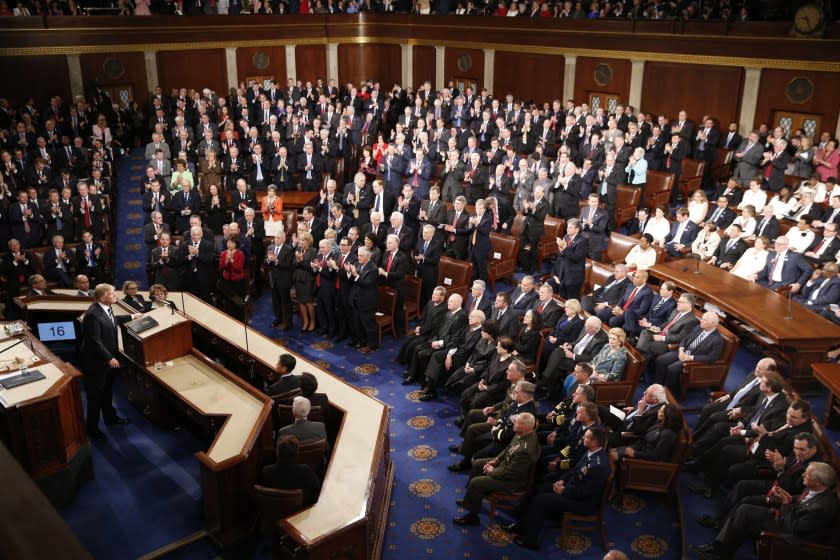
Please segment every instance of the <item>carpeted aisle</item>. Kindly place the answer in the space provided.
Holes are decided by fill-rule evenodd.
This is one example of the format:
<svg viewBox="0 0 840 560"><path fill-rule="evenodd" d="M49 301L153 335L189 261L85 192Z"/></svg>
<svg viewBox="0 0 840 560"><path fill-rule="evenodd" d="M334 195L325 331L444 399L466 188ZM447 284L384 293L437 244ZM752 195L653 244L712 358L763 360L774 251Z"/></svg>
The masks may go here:
<svg viewBox="0 0 840 560"><path fill-rule="evenodd" d="M143 149L135 149L122 160L116 184L119 194L114 212L116 257L115 282L117 289L121 289L122 283L128 279L140 281L143 289L148 288L145 271L146 251L143 239L143 223L142 200L140 188L142 183L146 164Z"/></svg>

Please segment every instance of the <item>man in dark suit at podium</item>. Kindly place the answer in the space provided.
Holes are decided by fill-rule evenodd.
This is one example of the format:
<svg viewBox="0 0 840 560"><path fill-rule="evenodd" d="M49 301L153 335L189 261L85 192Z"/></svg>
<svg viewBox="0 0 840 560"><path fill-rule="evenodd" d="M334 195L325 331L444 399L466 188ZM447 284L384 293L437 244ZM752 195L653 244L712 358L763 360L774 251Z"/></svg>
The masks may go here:
<svg viewBox="0 0 840 560"><path fill-rule="evenodd" d="M81 366L87 399L87 433L92 438L99 439L105 436L98 428L100 413L104 418L106 425L125 424L129 422L126 418L118 416L112 402L112 389L114 378L120 367L117 343L117 325L138 318L141 314L115 316L110 306L116 302L116 294L114 286L107 284L99 284L94 291L95 300L85 313L83 320L83 336L80 351Z"/></svg>

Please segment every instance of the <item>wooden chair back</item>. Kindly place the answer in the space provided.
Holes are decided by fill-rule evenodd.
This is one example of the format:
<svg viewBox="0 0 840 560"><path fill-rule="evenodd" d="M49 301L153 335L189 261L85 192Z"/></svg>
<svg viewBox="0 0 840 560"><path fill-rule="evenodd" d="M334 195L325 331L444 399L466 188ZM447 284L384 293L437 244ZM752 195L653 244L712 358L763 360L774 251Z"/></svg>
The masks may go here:
<svg viewBox="0 0 840 560"><path fill-rule="evenodd" d="M544 232L538 243L537 254L537 270L541 270L544 260L557 254L559 250L555 238L564 236L565 230L565 220L559 218L548 216L544 222Z"/></svg>
<svg viewBox="0 0 840 560"><path fill-rule="evenodd" d="M445 287L448 293L460 293L465 294L471 284L473 272L473 266L471 262L460 260L445 256L442 256L439 261L437 285Z"/></svg>
<svg viewBox="0 0 840 560"><path fill-rule="evenodd" d="M689 388L706 388L722 389L740 343L738 337L721 324L717 329L724 338L724 349L719 360L711 363L695 361L691 362L685 362L681 376L680 387L681 399L685 399Z"/></svg>
<svg viewBox="0 0 840 560"><path fill-rule="evenodd" d="M326 440L322 439L300 442L298 449L298 456L297 463L309 466L319 479L322 480L324 475L325 456L326 446Z"/></svg>
<svg viewBox="0 0 840 560"><path fill-rule="evenodd" d="M592 385L595 390L595 404L607 404L623 403L632 404L634 394L645 368L645 359L632 345L625 343L624 347L627 354L627 362L622 380L599 382Z"/></svg>
<svg viewBox="0 0 840 560"><path fill-rule="evenodd" d="M404 313L406 324L405 329L407 332L407 321L419 318L424 304L421 300L422 284L422 280L416 276L410 275L405 275Z"/></svg>
<svg viewBox="0 0 840 560"><path fill-rule="evenodd" d="M647 180L643 195L643 202L645 207L652 209L658 207L667 209L670 198L675 176L671 173L649 170L647 173Z"/></svg>
<svg viewBox="0 0 840 560"><path fill-rule="evenodd" d="M390 329L393 337L397 339L396 328L394 323L394 319L397 297L396 291L387 287L381 286L377 288L377 308L375 317L378 328L378 346L381 346L382 332L386 329Z"/></svg>
<svg viewBox="0 0 840 560"><path fill-rule="evenodd" d="M516 269L516 261L519 251L520 242L518 237L513 237L508 235L504 235L494 232L490 232L491 248L491 257L488 261L488 281L491 292L495 292L496 281L503 279L512 279Z"/></svg>
<svg viewBox="0 0 840 560"><path fill-rule="evenodd" d="M641 200L642 189L625 184L619 184L617 187L617 197L615 213L615 221L618 228L635 217L636 211Z"/></svg>
<svg viewBox="0 0 840 560"><path fill-rule="evenodd" d="M568 541L568 535L569 529L573 528L599 532L602 550L606 553L607 549L605 530L605 513L608 501L608 497L612 487L615 473L612 469L608 481L603 490L601 500L600 506L597 512L589 515L566 513L563 514L561 527L561 547L566 548Z"/></svg>
<svg viewBox="0 0 840 560"><path fill-rule="evenodd" d="M255 501L258 517L258 526L260 533L269 534L278 521L291 515L302 509L303 493L302 489L288 490L269 488L254 484L252 490Z"/></svg>
<svg viewBox="0 0 840 560"><path fill-rule="evenodd" d="M687 158L682 159L682 173L680 176L680 190L686 200L690 197L691 193L702 187L702 180L704 173L706 162L702 160L698 160Z"/></svg>

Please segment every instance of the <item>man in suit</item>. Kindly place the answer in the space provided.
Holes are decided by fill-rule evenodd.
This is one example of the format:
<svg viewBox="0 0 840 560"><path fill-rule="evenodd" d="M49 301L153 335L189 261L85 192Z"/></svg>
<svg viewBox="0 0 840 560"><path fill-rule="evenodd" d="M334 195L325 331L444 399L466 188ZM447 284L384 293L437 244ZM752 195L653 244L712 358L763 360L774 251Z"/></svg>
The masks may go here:
<svg viewBox="0 0 840 560"><path fill-rule="evenodd" d="M640 332L636 346L637 350L644 356L648 357L651 364L656 357L668 352L670 347L677 344L698 325L698 320L692 311L696 300L693 294L686 292L677 299L676 308L670 314L666 322L662 325L650 325Z"/></svg>
<svg viewBox="0 0 840 560"><path fill-rule="evenodd" d="M355 222L360 226L370 221L369 215L373 205L373 196L371 188L365 184L365 175L360 172L354 175L353 183L345 185L344 190L344 194L342 202L345 209L345 213L352 216Z"/></svg>
<svg viewBox="0 0 840 560"><path fill-rule="evenodd" d="M715 265L723 269L728 270L732 269L748 248L747 245L741 237L742 229L740 225L732 223L727 230L728 235L721 240L713 257L709 260L709 264Z"/></svg>
<svg viewBox="0 0 840 560"><path fill-rule="evenodd" d="M736 216L735 212L729 208L729 199L727 196L722 194L716 198L716 208L710 208L708 213L703 223L712 223L716 225L720 231L725 230L734 220Z"/></svg>
<svg viewBox="0 0 840 560"><path fill-rule="evenodd" d="M795 252L789 250L789 242L786 236L781 236L775 239L774 250L768 254L766 266L758 273L757 283L774 290L789 286L793 294L798 293L812 273L812 269L803 256Z"/></svg>
<svg viewBox="0 0 840 560"><path fill-rule="evenodd" d="M73 256L73 250L64 248L64 238L60 235L56 235L52 237L52 248L45 251L43 257L44 275L47 279L59 282L59 288L69 288L73 286L73 281L70 272L72 266Z"/></svg>
<svg viewBox="0 0 840 560"><path fill-rule="evenodd" d="M323 169L323 161L319 153L314 153L313 148L313 143L304 143L303 153L299 155L296 164L296 168L300 174L300 180L301 190L308 191L318 191L322 183L321 173Z"/></svg>
<svg viewBox="0 0 840 560"><path fill-rule="evenodd" d="M759 166L763 159L763 146L759 140L759 136L757 131L751 131L746 139L741 142L734 155L734 160L737 161L734 172L734 177L743 185L745 185L758 174Z"/></svg>
<svg viewBox="0 0 840 560"><path fill-rule="evenodd" d="M194 226L189 229L189 238L181 245L181 257L183 264L183 282L186 290L209 303L211 288L213 283L215 268L215 253L212 242L204 238L201 226Z"/></svg>
<svg viewBox="0 0 840 560"><path fill-rule="evenodd" d="M823 227L827 224L831 223L840 226L840 194L831 196L830 201L830 205L821 216L812 223L815 227Z"/></svg>
<svg viewBox="0 0 840 560"><path fill-rule="evenodd" d="M738 127L737 123L733 122L728 125L728 132L722 136L722 140L721 147L727 150L735 150L740 146L743 139L738 132Z"/></svg>
<svg viewBox="0 0 840 560"><path fill-rule="evenodd" d="M514 337L518 331L519 327L519 316L511 307L510 295L505 292L500 292L496 294L493 310L491 313L490 318L498 323L499 327L499 335L502 336Z"/></svg>
<svg viewBox="0 0 840 560"><path fill-rule="evenodd" d="M689 219L689 213L686 207L681 207L676 212L676 222L672 224L671 230L665 239L665 247L668 254L673 257L680 257L691 251L691 245L699 232L698 226Z"/></svg>
<svg viewBox="0 0 840 560"><path fill-rule="evenodd" d="M290 392L300 387L300 376L292 373L296 366L296 360L293 355L284 353L279 356L276 366L276 371L272 372L268 380L269 383L266 392L270 395L278 395Z"/></svg>
<svg viewBox="0 0 840 560"><path fill-rule="evenodd" d="M92 232L95 239L104 239L104 223L103 216L104 210L101 199L98 195L89 194L87 183L80 181L77 186L78 196L73 198L73 206L77 223L76 231L84 230L88 230Z"/></svg>
<svg viewBox="0 0 840 560"><path fill-rule="evenodd" d="M773 143L773 152L763 152L760 167L763 168L762 175L764 179L762 187L774 193L780 191L785 184L785 172L792 156L786 151L788 144L787 140L779 138Z"/></svg>
<svg viewBox="0 0 840 560"><path fill-rule="evenodd" d="M434 288L430 299L426 301L417 324L412 334L403 342L398 353L397 362L402 365L408 365L412 354L427 344L436 336L445 316L447 307L444 303L446 296L446 289L441 285Z"/></svg>
<svg viewBox="0 0 840 560"><path fill-rule="evenodd" d="M171 205L172 199L171 195L168 189L161 189L160 181L155 177L149 184L149 189L143 194L142 203L142 208L145 214L144 223L149 223L151 220L151 214L156 211L163 214L169 210Z"/></svg>
<svg viewBox="0 0 840 560"><path fill-rule="evenodd" d="M671 198L672 205L676 204L682 196L681 188L679 188L682 169L682 160L691 154L691 149L689 143L690 141L681 136L679 132L671 130L670 139L670 143L666 144L664 150L664 171L674 174L674 179Z"/></svg>
<svg viewBox="0 0 840 560"><path fill-rule="evenodd" d="M810 263L817 264L828 263L835 260L836 255L840 249L840 238L837 234L838 224L833 222L828 222L824 224L822 236L817 238L803 254Z"/></svg>
<svg viewBox="0 0 840 560"><path fill-rule="evenodd" d="M302 507L307 507L316 502L320 489L320 481L308 465L297 464L299 439L292 435L285 435L277 438L276 449L276 459L275 463L263 467L260 477L260 485L269 488L288 490L300 489L303 493Z"/></svg>
<svg viewBox="0 0 840 560"><path fill-rule="evenodd" d="M486 291L486 283L482 280L474 280L471 286L471 289L467 296L465 304L465 309L468 314L476 310L480 310L484 313L486 318L490 318L492 313L495 300L488 295Z"/></svg>
<svg viewBox="0 0 840 560"><path fill-rule="evenodd" d="M702 560L715 560L733 557L743 541L749 538L758 538L762 531L771 531L788 535L793 539L823 543L835 525L835 520L838 510L838 502L835 490L837 475L832 466L822 462L811 462L806 469L803 477L805 492L797 498L784 491L777 491L773 494L779 497L781 504L777 516L774 510L760 505L741 504L734 510L713 542L703 545L690 547Z"/></svg>
<svg viewBox="0 0 840 560"><path fill-rule="evenodd" d="M292 402L292 414L294 418L294 423L278 430L278 438L287 435L294 436L301 442L316 441L323 440L325 443L325 454L329 453L330 446L326 434L325 426L323 422L309 421L308 416L311 410L311 404L308 398L301 396L295 396Z"/></svg>
<svg viewBox="0 0 840 560"><path fill-rule="evenodd" d="M455 351L463 341L468 324L468 317L462 308L463 298L458 294L451 294L447 301L447 311L439 328L433 338L418 347L416 352L409 356L408 366L402 380L402 385L408 385L418 381L424 382L424 376L430 362L435 359L440 363L444 362L439 358L451 351ZM429 391L434 392L434 386Z"/></svg>
<svg viewBox="0 0 840 560"><path fill-rule="evenodd" d="M611 230L615 229L615 212L617 201L617 186L625 181L625 177L624 166L617 162L616 154L613 151L606 154L606 159L593 185L593 189L595 193L600 195L600 199L604 202L607 219L607 228Z"/></svg>
<svg viewBox="0 0 840 560"><path fill-rule="evenodd" d="M379 166L381 173L381 179L384 185L384 190L394 198L400 194L402 188L403 176L407 166L407 162L396 154L393 143L388 146Z"/></svg>
<svg viewBox="0 0 840 560"><path fill-rule="evenodd" d="M754 236L764 236L772 242L780 235L781 225L775 215L774 208L768 204L762 210L762 217L758 222Z"/></svg>
<svg viewBox="0 0 840 560"><path fill-rule="evenodd" d="M597 193L591 193L587 199L587 207L583 208L580 213L579 222L582 235L587 241L588 247L588 257L596 260L600 259L606 239L607 234L608 220L607 212L599 206L600 199Z"/></svg>
<svg viewBox="0 0 840 560"><path fill-rule="evenodd" d="M560 475L553 473L543 478L534 491L520 506L519 511L518 522L502 527L507 531L517 533L513 540L520 547L537 550L539 535L547 518L556 516L565 512L586 515L595 513L601 505L602 497L611 473L611 467L605 450L607 443L607 433L603 427L594 426L586 430L583 436L583 445L585 453L573 468Z"/></svg>
<svg viewBox="0 0 840 560"><path fill-rule="evenodd" d="M240 241L245 247L249 247L250 251L243 250L247 256L250 252L255 258L258 264L263 261L265 248L264 240L265 236L265 229L261 213L257 213L253 208L246 208L242 216L237 221L240 232ZM258 287L261 286L261 278L258 274L255 280Z"/></svg>
<svg viewBox="0 0 840 560"><path fill-rule="evenodd" d="M189 233L189 224L190 216L196 214L200 214L201 208L200 196L198 192L194 192L190 183L186 180L182 182L181 189L173 197L171 206L175 217L175 233L187 237Z"/></svg>
<svg viewBox="0 0 840 560"><path fill-rule="evenodd" d="M729 205L736 206L741 202L743 195L740 182L734 177L730 177L726 183L718 183L713 197L717 200L721 197L726 197Z"/></svg>
<svg viewBox="0 0 840 560"><path fill-rule="evenodd" d="M602 286L594 290L592 294L585 295L581 300L581 306L587 313L595 315L604 309L611 308L616 305L631 284L631 280L628 275L626 265L622 263L617 263L614 267L613 274L608 277Z"/></svg>
<svg viewBox="0 0 840 560"><path fill-rule="evenodd" d="M398 334L404 334L404 324L405 276L411 272L411 266L408 256L400 250L400 239L397 234L389 234L386 239L386 250L383 254L379 269L379 274L384 284L396 291L396 306L394 314L395 327Z"/></svg>
<svg viewBox="0 0 840 560"><path fill-rule="evenodd" d="M522 277L517 287L509 292L511 309L518 317L522 317L526 311L531 308L538 297L538 292L534 289L535 283L534 277L527 275Z"/></svg>
<svg viewBox="0 0 840 560"><path fill-rule="evenodd" d="M721 136L712 118L707 118L704 123L704 128L698 130L695 140L694 158L705 162L703 180L702 184L704 189L708 190L711 186L711 179L712 165L716 157L717 152L717 148L720 142Z"/></svg>
<svg viewBox="0 0 840 560"><path fill-rule="evenodd" d="M102 243L94 241L92 232L84 231L79 245L75 251L75 268L77 273L84 274L95 284L103 280L105 270L106 256L104 247Z"/></svg>
<svg viewBox="0 0 840 560"><path fill-rule="evenodd" d="M286 329L292 325L292 304L290 294L292 283L292 274L294 267L294 251L286 242L286 235L284 231L278 231L274 237L274 243L269 246L266 252L265 266L267 266L272 297L272 306L275 318L271 324L272 328Z"/></svg>
<svg viewBox="0 0 840 560"><path fill-rule="evenodd" d="M150 256L150 265L154 274L154 281L165 286L168 291L178 291L180 288L180 279L183 262L181 254L176 247L171 245L171 239L169 234L162 233L159 240L160 245L152 249Z"/></svg>
<svg viewBox="0 0 840 560"><path fill-rule="evenodd" d="M106 425L127 424L128 420L118 415L112 403L112 388L115 376L121 367L118 357L119 353L117 346L117 326L139 317L140 313L115 316L111 308L116 301L116 294L114 286L107 284L99 284L94 291L95 302L90 305L83 318L83 332L80 350L81 365L87 400L86 424L88 435L92 438L100 439L105 437L98 427L100 415L104 417Z"/></svg>
<svg viewBox="0 0 840 560"><path fill-rule="evenodd" d="M438 275L439 261L443 251L441 243L434 237L435 233L435 227L430 224L427 224L422 227L421 238L418 240L413 252L417 275L421 280L421 301L428 301L436 284Z"/></svg>
<svg viewBox="0 0 840 560"><path fill-rule="evenodd" d="M30 200L26 191L20 190L17 194L17 202L9 204L8 215L12 237L18 240L24 249L28 249L40 245L42 236L42 230L41 215L34 203Z"/></svg>
<svg viewBox="0 0 840 560"><path fill-rule="evenodd" d="M370 262L370 250L363 246L358 249L358 263L345 263L345 270L352 278L353 283L350 295L350 303L352 311L352 319L354 327L350 334L351 339L350 347L358 348L365 352L378 348L377 335L378 328L375 317L376 309L376 293L379 275L376 265Z"/></svg>
<svg viewBox="0 0 840 560"><path fill-rule="evenodd" d="M474 462L464 498L457 500L458 505L467 509L466 514L453 520L457 525L478 525L480 521L478 515L482 500L491 493L504 491L511 492L523 489L528 479L528 474L538 460L540 451L537 435L535 431L536 421L533 414L523 413L514 419L513 430L516 434L506 448L493 459L481 459Z"/></svg>
<svg viewBox="0 0 840 560"><path fill-rule="evenodd" d="M377 212L382 220L383 217L390 217L395 205L395 199L393 195L386 191L383 181L379 179L375 179L372 184L372 205L370 209L370 213ZM443 208L445 218L445 208L443 204L438 204L439 207ZM362 224L363 228L368 223Z"/></svg>
<svg viewBox="0 0 840 560"><path fill-rule="evenodd" d="M826 262L823 266L821 270L815 270L810 278L803 287L801 293L797 294L793 299L818 313L825 311L830 309L830 305L840 303L840 277L838 277L838 271L839 265L835 262Z"/></svg>
<svg viewBox="0 0 840 560"><path fill-rule="evenodd" d="M563 314L563 310L559 303L554 298L554 290L550 284L544 283L538 288L538 298L533 303L531 308L534 313L540 315L542 327L552 329Z"/></svg>
<svg viewBox="0 0 840 560"><path fill-rule="evenodd" d="M598 352L608 340L607 333L602 328L603 322L597 317L593 316L586 319L583 330L573 343L566 343L556 348L549 357L545 368L542 374L541 387L546 389L550 395L555 396L561 392L564 380L567 374L572 371L577 363L591 362Z"/></svg>
<svg viewBox="0 0 840 560"><path fill-rule="evenodd" d="M623 325L625 321L624 313L631 313L631 322L633 317L641 317L648 313L653 296L653 292L647 285L647 281L649 276L647 270L637 270L632 277L633 286L628 288L625 293L615 306L610 309L601 310L598 315L604 323L608 323L612 327L619 327Z"/></svg>
<svg viewBox="0 0 840 560"><path fill-rule="evenodd" d="M399 211L395 210L391 215L389 220L391 226L388 231L388 235L393 235L397 236L399 249L408 254L414 249L417 237L414 230L409 226L405 224L405 215ZM410 187L406 187L407 191ZM386 246L387 244L387 236L386 238Z"/></svg>
<svg viewBox="0 0 840 560"><path fill-rule="evenodd" d="M621 326L626 333L630 336L638 337L643 329L647 329L653 326L660 327L667 324L672 312L676 309L677 301L673 296L676 287L673 282L667 281L661 284L659 291L652 299L648 311L643 315L638 315L635 309L635 305L631 305L623 314L624 320Z"/></svg>
<svg viewBox="0 0 840 560"><path fill-rule="evenodd" d="M469 231L469 213L465 210L466 200L465 196L457 196L454 201L452 210L449 211L444 229L446 238L446 252L448 256L461 260L466 260L468 253Z"/></svg>
<svg viewBox="0 0 840 560"><path fill-rule="evenodd" d="M544 221L549 212L550 208L548 201L544 198L545 192L543 186L534 186L534 197L532 201L526 199L522 201L522 209L526 220L520 237L521 247L518 260L520 268L530 275L536 272L536 265L538 244L545 230Z"/></svg>
<svg viewBox="0 0 840 560"><path fill-rule="evenodd" d="M488 260L491 249L491 243L489 235L492 227L492 219L490 214L485 211L485 203L484 199L478 199L475 204L476 214L469 217L469 232L468 253L469 259L473 264L473 279L488 280L487 274Z"/></svg>
<svg viewBox="0 0 840 560"><path fill-rule="evenodd" d="M578 298L585 279L585 269L586 259L589 253L589 240L580 231L580 221L571 218L566 225L566 236L562 238L557 237L558 251L554 264L550 273L551 277L548 282L563 299Z"/></svg>
<svg viewBox="0 0 840 560"><path fill-rule="evenodd" d="M658 357L655 362L655 382L666 386L675 394L679 393L680 380L684 362L695 361L711 363L717 361L723 353L725 342L722 336L718 331L719 317L713 312L707 312L702 315L699 325L683 338L678 349L664 354Z"/></svg>

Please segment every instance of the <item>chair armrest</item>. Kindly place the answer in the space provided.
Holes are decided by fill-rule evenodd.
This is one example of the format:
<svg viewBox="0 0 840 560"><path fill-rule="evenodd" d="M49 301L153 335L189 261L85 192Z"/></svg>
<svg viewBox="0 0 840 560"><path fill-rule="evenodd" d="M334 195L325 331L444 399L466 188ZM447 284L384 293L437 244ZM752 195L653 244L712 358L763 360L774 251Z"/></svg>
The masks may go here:
<svg viewBox="0 0 840 560"><path fill-rule="evenodd" d="M713 401L727 394L727 392L725 391L713 391L710 396L710 401Z"/></svg>

